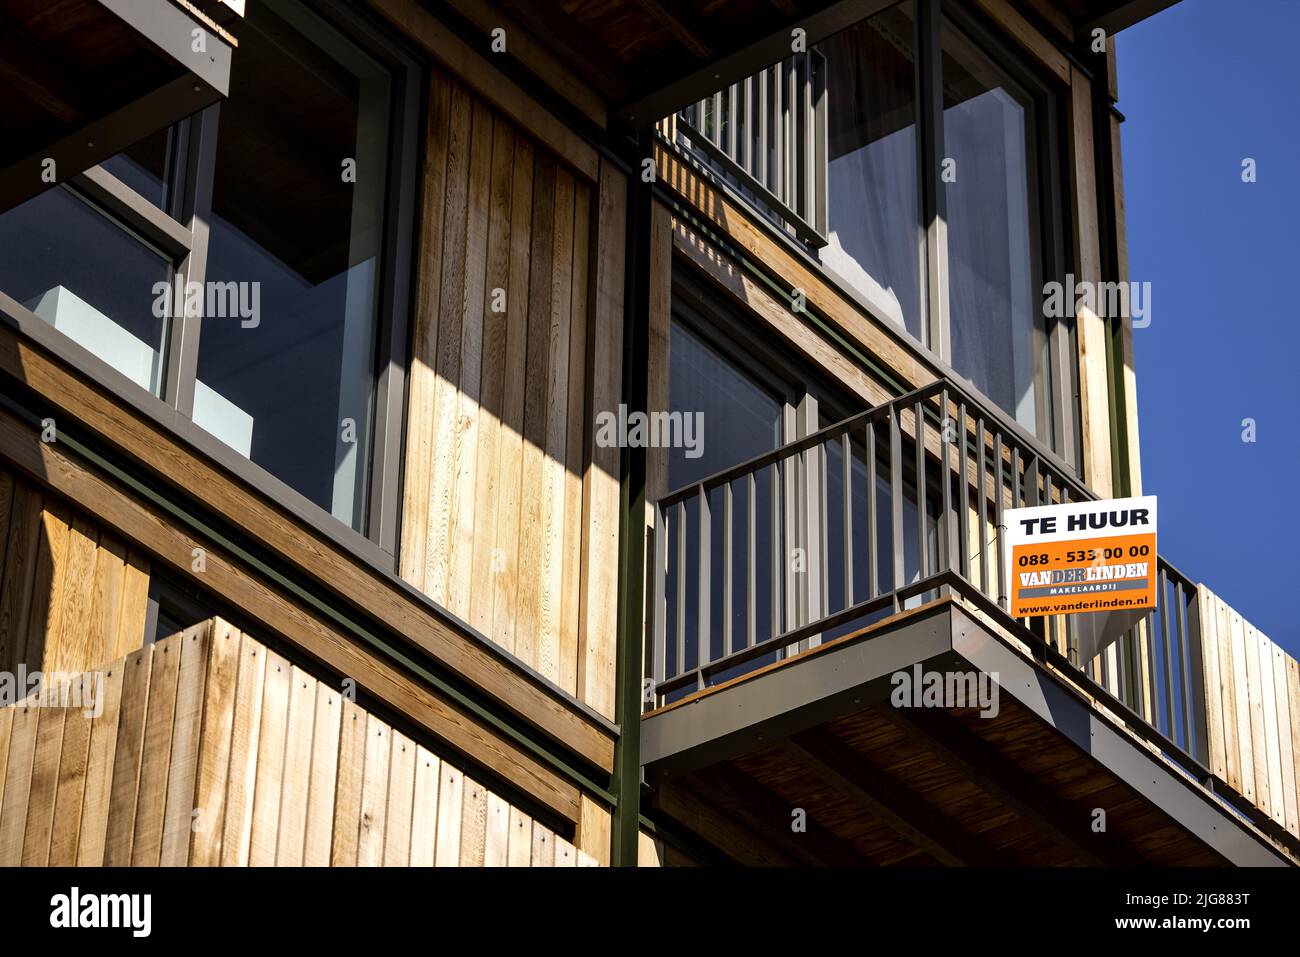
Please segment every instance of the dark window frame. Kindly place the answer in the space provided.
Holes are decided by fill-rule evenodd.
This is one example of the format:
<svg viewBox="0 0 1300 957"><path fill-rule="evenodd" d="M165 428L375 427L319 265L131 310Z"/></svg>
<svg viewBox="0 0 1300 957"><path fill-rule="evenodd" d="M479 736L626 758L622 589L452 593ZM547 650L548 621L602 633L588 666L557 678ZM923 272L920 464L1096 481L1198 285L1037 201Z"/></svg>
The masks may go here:
<svg viewBox="0 0 1300 957"><path fill-rule="evenodd" d="M1037 282L1064 281L1073 253L1071 210L1068 201L1065 159L1069 156L1067 90L1019 48L1000 26L983 14L956 0L910 0L914 14L915 86L918 130L917 151L922 270L922 336L901 325L887 324L917 352L925 356L1000 414L1007 424L1057 458L1077 475L1081 475L1081 412L1079 404L1077 341L1073 316L1062 320L1044 319L1047 359L1036 403L1038 427L1033 433L953 366L946 202L940 174L944 150L941 32L945 24L965 37L1033 100L1032 134L1031 209L1038 268ZM848 297L874 316L871 305L811 251L810 259ZM1041 288L1035 288L1035 301L1041 305Z"/></svg>
<svg viewBox="0 0 1300 957"><path fill-rule="evenodd" d="M353 528L255 462L233 450L192 421L202 316L175 315L170 319L162 346L164 357L160 397L153 394L16 303L2 311L26 335L79 369L113 394L333 541L384 570L397 569L408 353L421 130L420 118L424 94L422 60L378 21L338 0L300 0L303 6L349 38L393 72L393 95L389 139L382 271L377 285L376 342L369 483L363 531ZM219 102L168 128L163 208L99 165L58 184L99 209L114 225L168 255L172 274L184 283L204 281L220 106Z"/></svg>

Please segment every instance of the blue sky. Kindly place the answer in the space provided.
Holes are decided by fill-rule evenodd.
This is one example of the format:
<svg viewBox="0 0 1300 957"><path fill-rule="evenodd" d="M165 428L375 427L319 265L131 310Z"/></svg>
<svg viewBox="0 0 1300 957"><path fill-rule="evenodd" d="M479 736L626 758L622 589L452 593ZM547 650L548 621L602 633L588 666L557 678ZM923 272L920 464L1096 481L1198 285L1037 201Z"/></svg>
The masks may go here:
<svg viewBox="0 0 1300 957"><path fill-rule="evenodd" d="M1134 331L1144 491L1160 496L1159 550L1188 576L1204 583L1291 654L1300 656L1300 580L1300 506L1300 328L1296 292L1300 287L1300 89L1295 42L1300 33L1300 3L1295 0L1185 0L1117 36L1120 99L1130 279L1151 282L1151 326ZM1242 160L1248 156L1257 162L1257 183L1242 183ZM1242 442L1242 419L1256 420L1257 442Z"/></svg>

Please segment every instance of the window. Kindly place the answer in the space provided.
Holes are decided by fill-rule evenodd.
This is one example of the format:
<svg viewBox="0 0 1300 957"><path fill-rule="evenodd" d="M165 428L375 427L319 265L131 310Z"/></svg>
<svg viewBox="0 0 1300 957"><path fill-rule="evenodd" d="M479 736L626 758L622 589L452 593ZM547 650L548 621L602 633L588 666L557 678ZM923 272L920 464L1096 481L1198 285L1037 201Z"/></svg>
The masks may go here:
<svg viewBox="0 0 1300 957"><path fill-rule="evenodd" d="M385 162L392 107L392 82L388 69L301 6L254 4L240 35L240 66L232 75L230 99L218 107L214 181L205 278L210 288L237 288L240 307L236 315L207 316L199 342L194 421L349 525L363 529L370 452L378 302L388 173Z"/></svg>
<svg viewBox="0 0 1300 957"><path fill-rule="evenodd" d="M419 97L419 66L369 22L337 0L288 0L252 5L240 25L240 46L228 99L131 147L96 168L0 217L0 288L78 345L96 359L193 421L186 437L311 519L328 513L391 556L396 544L396 487L401 439L380 426L401 421L410 237ZM130 389L104 376L129 399Z"/></svg>
<svg viewBox="0 0 1300 957"><path fill-rule="evenodd" d="M952 365L1034 435L1047 419L1043 409L1046 348L1041 297L1040 242L1037 211L1037 148L1035 103L1031 95L946 19L941 26L944 154L955 174L945 185Z"/></svg>
<svg viewBox="0 0 1300 957"><path fill-rule="evenodd" d="M894 463L889 422L882 418L848 433L849 464L845 469L843 440L812 440L802 450L762 461L765 455L849 418L861 405L825 383L817 370L746 326L688 275L674 275L673 319L669 340L670 414L683 420L696 415L701 455L693 458L678 444L667 449L667 487L657 501L661 515L662 603L657 617L663 629L664 674L673 677L732 655L755 655L746 661L724 662L710 679L718 681L781 657L783 648L748 649L786 633L872 601L875 605L802 640L803 646L847 634L895 611L888 596L936 574L943 499L936 469L926 476L924 521L919 509L915 446L904 437ZM845 503L856 517L849 541L853 576L846 575ZM933 589L898 598L900 607L912 608L933 597ZM666 694L669 701L695 689L686 685ZM713 477L739 465L737 474L719 482Z"/></svg>
<svg viewBox="0 0 1300 957"><path fill-rule="evenodd" d="M1058 100L1049 80L1042 78L975 16L946 0L905 0L817 44L826 65L827 229L820 260L877 315L908 332L1032 434L1073 462L1077 408L1068 361L1072 324L1046 320L1042 306L1044 282L1064 273L1064 214L1060 198Z"/></svg>
<svg viewBox="0 0 1300 957"><path fill-rule="evenodd" d="M822 262L860 293L878 315L903 327L922 342L929 342L924 322L925 253L919 177L916 81L915 24L911 3L903 3L819 43L828 69L828 243L821 251Z"/></svg>

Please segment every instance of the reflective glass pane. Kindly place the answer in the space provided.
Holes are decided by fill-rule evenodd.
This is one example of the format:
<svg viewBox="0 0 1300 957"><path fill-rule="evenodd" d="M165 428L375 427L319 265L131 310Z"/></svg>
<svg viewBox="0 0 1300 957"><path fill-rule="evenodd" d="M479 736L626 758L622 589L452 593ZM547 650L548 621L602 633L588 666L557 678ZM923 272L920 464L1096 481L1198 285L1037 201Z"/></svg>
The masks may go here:
<svg viewBox="0 0 1300 957"><path fill-rule="evenodd" d="M70 338L156 396L161 393L168 301L155 311L161 290L167 290L171 272L169 261L67 187L63 186L48 190L0 216L0 289Z"/></svg>
<svg viewBox="0 0 1300 957"><path fill-rule="evenodd" d="M827 64L829 244L820 251L823 263L856 289L879 315L909 330L916 338L923 338L923 241L918 180L913 4L907 2L878 14L818 44Z"/></svg>
<svg viewBox="0 0 1300 957"><path fill-rule="evenodd" d="M942 31L945 160L952 160L950 179L943 184L946 197L952 355L953 366L1033 433L1046 426L1038 404L1046 392L1042 380L1046 345L1038 296L1039 249L1036 203L1034 115L1033 99L966 38L945 22Z"/></svg>
<svg viewBox="0 0 1300 957"><path fill-rule="evenodd" d="M197 423L348 524L364 532L374 384L377 301L384 214L391 83L389 71L298 3L251 4L240 31L239 68L232 73L230 98L221 104L208 266L208 306L201 329L194 417Z"/></svg>
<svg viewBox="0 0 1300 957"><path fill-rule="evenodd" d="M169 198L166 189L168 146L168 130L164 129L148 137L102 163L102 167L160 209L165 209Z"/></svg>
<svg viewBox="0 0 1300 957"><path fill-rule="evenodd" d="M670 402L674 420L683 422L683 437L692 440L690 448L686 441L674 443L669 454L669 487L674 490L780 446L782 403L680 323L673 324L671 334Z"/></svg>

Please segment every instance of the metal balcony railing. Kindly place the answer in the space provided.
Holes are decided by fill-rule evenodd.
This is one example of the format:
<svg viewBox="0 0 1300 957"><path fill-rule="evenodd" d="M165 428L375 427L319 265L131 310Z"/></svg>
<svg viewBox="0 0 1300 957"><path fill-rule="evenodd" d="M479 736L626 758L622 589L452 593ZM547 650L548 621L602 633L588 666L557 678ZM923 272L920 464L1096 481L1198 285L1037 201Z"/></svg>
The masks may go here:
<svg viewBox="0 0 1300 957"><path fill-rule="evenodd" d="M940 380L664 496L655 505L654 555L646 665L657 706L874 622L944 593L959 592L983 601L992 613L1005 615L1003 513L1005 508L1095 499L1069 472L1066 465L951 381ZM1063 666L1071 666L1108 705L1146 724L1161 744L1191 759L1193 773L1205 770L1207 743L1196 584L1158 558L1159 607L1093 662L1081 662L1068 618L1005 620Z"/></svg>
<svg viewBox="0 0 1300 957"><path fill-rule="evenodd" d="M790 57L685 108L660 124L660 132L674 145L701 162L743 196L752 207L814 249L827 244L827 137L826 62L820 51L812 50Z"/></svg>

